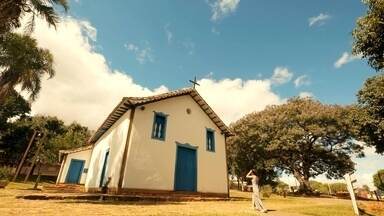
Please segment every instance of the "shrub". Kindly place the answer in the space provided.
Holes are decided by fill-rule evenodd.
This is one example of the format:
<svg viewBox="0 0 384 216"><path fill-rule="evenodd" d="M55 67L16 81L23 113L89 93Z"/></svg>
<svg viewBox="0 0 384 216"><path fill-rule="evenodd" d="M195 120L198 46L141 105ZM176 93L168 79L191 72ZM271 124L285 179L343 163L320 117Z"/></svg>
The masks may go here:
<svg viewBox="0 0 384 216"><path fill-rule="evenodd" d="M265 185L261 187L261 191L262 197L269 198L271 196L272 192L272 187L269 185Z"/></svg>
<svg viewBox="0 0 384 216"><path fill-rule="evenodd" d="M0 180L9 180L12 174L12 168L8 167L0 167Z"/></svg>
<svg viewBox="0 0 384 216"><path fill-rule="evenodd" d="M384 182L383 184L384 178L384 169L380 170L378 170L376 174L373 175L373 181L375 186L380 190L384 191Z"/></svg>

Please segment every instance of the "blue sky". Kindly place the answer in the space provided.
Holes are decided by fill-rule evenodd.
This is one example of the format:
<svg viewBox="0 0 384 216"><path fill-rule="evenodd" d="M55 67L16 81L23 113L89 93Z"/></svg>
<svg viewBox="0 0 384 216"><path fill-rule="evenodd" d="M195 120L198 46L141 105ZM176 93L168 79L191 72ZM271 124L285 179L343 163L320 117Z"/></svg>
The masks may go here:
<svg viewBox="0 0 384 216"><path fill-rule="evenodd" d="M126 71L139 83L152 88L163 84L173 89L187 86L186 81L195 75L200 79L210 74L214 79L233 78L251 79L271 77L274 67L280 66L286 67L297 76L307 75L312 84L297 89L292 85L283 85L274 89L283 97L296 96L301 90L310 91L320 100L327 103L350 103L355 101L355 95L365 79L373 74L365 61L357 60L336 69L334 64L344 52L350 52L352 41L351 33L356 19L364 13L365 8L360 1L340 0L309 1L305 0L278 1L274 0L240 0L235 9L217 20L212 20L212 1L201 0L189 1L172 0L166 1L135 0L125 1L96 1L80 0L71 4L70 14L75 17L88 20L98 30L97 49L105 55L111 67ZM139 63L134 54L123 45L133 44L140 49L149 49L151 58ZM319 16L321 13L330 17L309 27L309 18ZM172 35L168 41L167 34Z"/></svg>
<svg viewBox="0 0 384 216"><path fill-rule="evenodd" d="M151 95L189 86L188 80L196 75L201 85L197 89L216 112L228 124L251 112L263 110L267 105L284 103L287 98L295 96L311 96L325 103L349 104L356 101L356 94L366 79L376 73L358 56L351 56L352 38L351 33L358 17L364 15L365 6L359 0L323 0L319 1L297 0L116 0L71 0L69 14L63 14L61 23L56 29L50 28L42 21L38 19L34 35L40 46L48 48L54 56L56 75L53 79L44 80L38 99L32 104L32 113L54 115L68 123L76 121L92 129L96 129L122 97ZM367 157L363 159L355 159L359 184L372 184L371 177L376 170L383 167L383 157L374 153L372 149L366 149ZM294 184L291 177L283 179Z"/></svg>

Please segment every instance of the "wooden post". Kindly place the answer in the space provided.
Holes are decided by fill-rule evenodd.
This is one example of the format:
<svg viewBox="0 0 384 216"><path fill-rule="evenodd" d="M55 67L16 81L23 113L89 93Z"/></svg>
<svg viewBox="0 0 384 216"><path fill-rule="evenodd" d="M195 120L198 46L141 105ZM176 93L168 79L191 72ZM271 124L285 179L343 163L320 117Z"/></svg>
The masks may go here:
<svg viewBox="0 0 384 216"><path fill-rule="evenodd" d="M29 178L32 173L34 167L37 161L41 159L39 159L41 148L43 147L43 143L41 143L41 139L43 139L43 137L41 137L38 141L36 153L35 153L33 161L31 167L24 180L24 184L25 183L27 182ZM42 135L45 136L45 135L46 134Z"/></svg>
<svg viewBox="0 0 384 216"><path fill-rule="evenodd" d="M225 158L226 172L227 188L227 198L231 197L230 196L230 186L229 179L228 164L227 149L227 137L225 134L225 141L224 145L225 149L224 148Z"/></svg>
<svg viewBox="0 0 384 216"><path fill-rule="evenodd" d="M26 183L28 180L34 169L35 165L35 160L33 160L33 161L30 168L29 168L28 172L25 177L24 179L24 183Z"/></svg>
<svg viewBox="0 0 384 216"><path fill-rule="evenodd" d="M346 181L348 191L349 191L355 215L358 216L359 216L359 212L355 196L353 185L356 181L356 179L351 178L351 175L349 174L345 174L344 177Z"/></svg>
<svg viewBox="0 0 384 216"><path fill-rule="evenodd" d="M16 179L18 176L24 163L27 156L34 140L38 132L35 129L34 132L28 144L27 149L26 149L20 162L17 167L15 174L12 180L12 181L16 181Z"/></svg>
<svg viewBox="0 0 384 216"><path fill-rule="evenodd" d="M374 190L374 193L376 197L377 201L380 201L379 195L377 191L378 190Z"/></svg>
<svg viewBox="0 0 384 216"><path fill-rule="evenodd" d="M37 164L38 163L37 167L38 171L37 172L38 176L35 182L34 187L33 189L36 190L38 189L38 185L40 181L41 175L41 161L39 160L38 160Z"/></svg>
<svg viewBox="0 0 384 216"><path fill-rule="evenodd" d="M131 107L130 116L130 120L127 135L126 141L122 157L122 162L121 164L119 176L118 185L116 193L119 194L122 192L122 186L124 178L125 173L125 169L128 157L128 151L130 143L131 135L133 126L134 116L136 108L135 107Z"/></svg>
<svg viewBox="0 0 384 216"><path fill-rule="evenodd" d="M332 191L329 183L327 183L328 187L329 196L330 195L332 195Z"/></svg>

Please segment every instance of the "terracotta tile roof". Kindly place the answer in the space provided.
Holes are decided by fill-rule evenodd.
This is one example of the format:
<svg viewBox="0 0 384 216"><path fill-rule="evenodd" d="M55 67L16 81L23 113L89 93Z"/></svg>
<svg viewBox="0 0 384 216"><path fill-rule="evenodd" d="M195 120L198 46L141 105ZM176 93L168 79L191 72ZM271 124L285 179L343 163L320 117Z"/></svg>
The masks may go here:
<svg viewBox="0 0 384 216"><path fill-rule="evenodd" d="M90 139L89 143L93 144L114 124L126 111L130 109L138 106L156 102L162 100L185 95L190 95L221 131L221 132L227 136L233 136L232 132L229 129L225 124L199 94L195 89L191 88L185 88L177 90L157 95L145 97L124 97L118 105L114 109Z"/></svg>

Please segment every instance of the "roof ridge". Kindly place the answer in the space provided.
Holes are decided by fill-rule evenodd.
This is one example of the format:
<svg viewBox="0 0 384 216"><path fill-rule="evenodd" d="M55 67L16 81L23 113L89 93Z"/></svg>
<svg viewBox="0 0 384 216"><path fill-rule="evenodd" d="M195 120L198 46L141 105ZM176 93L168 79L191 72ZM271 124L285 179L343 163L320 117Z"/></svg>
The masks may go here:
<svg viewBox="0 0 384 216"><path fill-rule="evenodd" d="M137 97L124 97L124 99L142 99L156 97L162 96L166 96L170 94L174 94L183 92L187 93L188 92L196 91L197 90L191 87L186 87L184 88L178 89L162 93L158 94L151 95L147 96Z"/></svg>

